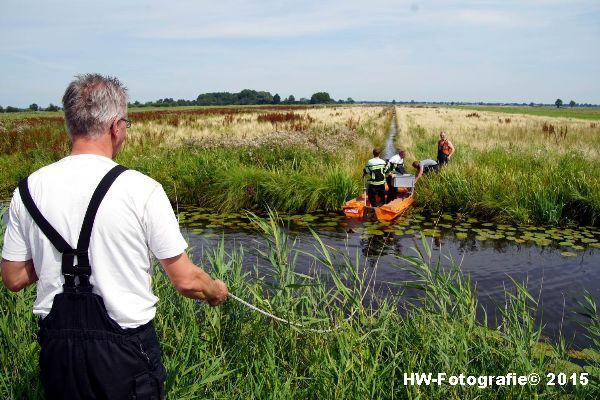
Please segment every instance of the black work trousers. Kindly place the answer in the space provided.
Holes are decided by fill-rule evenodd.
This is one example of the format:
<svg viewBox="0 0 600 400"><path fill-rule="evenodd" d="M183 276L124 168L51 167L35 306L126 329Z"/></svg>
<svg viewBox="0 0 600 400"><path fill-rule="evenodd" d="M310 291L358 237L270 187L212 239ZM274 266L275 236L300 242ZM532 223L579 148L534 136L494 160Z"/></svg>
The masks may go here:
<svg viewBox="0 0 600 400"><path fill-rule="evenodd" d="M91 293L67 293L55 295L51 313L39 322L40 330L38 339L41 347L40 358L40 376L47 399L149 399L164 399L164 382L166 374L160 359L159 343L152 321L135 329L122 329L108 314L101 297Z"/></svg>
<svg viewBox="0 0 600 400"><path fill-rule="evenodd" d="M394 184L394 180L391 175L390 175L386 177L386 181L388 185L388 190L387 194L386 203L389 203L397 198L398 188L393 185Z"/></svg>
<svg viewBox="0 0 600 400"><path fill-rule="evenodd" d="M367 193L369 201L372 207L379 206L385 202L385 185L383 184L379 185L375 185L369 184ZM377 201L377 197L379 197L379 201Z"/></svg>

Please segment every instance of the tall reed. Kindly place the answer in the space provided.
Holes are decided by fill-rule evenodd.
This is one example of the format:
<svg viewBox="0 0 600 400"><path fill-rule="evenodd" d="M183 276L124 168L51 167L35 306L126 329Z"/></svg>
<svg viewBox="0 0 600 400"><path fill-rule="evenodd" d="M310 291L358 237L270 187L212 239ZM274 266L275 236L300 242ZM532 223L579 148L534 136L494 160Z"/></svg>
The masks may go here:
<svg viewBox="0 0 600 400"><path fill-rule="evenodd" d="M514 288L507 290L498 327L476 317L479 309L473 284L452 259L432 259L428 242L415 243L415 255L399 259L397 268L407 268L413 276L408 282L397 282L414 294L412 302L395 295L373 300L372 279L375 272L360 255L330 248L315 233L313 252L301 252L274 211L267 219L252 217L261 238L253 251L252 267L245 266L246 249L221 241L217 246L203 249L199 261L214 276L226 281L232 293L270 313L290 321L285 323L268 318L231 299L216 308L183 297L175 292L166 275L156 263L152 286L160 299L155 321L168 374L166 385L169 399L221 398L270 399L320 398L365 399L459 398L464 399L597 398L600 394L599 386L500 386L488 387L440 385L404 385L404 372L444 372L450 375L495 375L583 371L582 367L569 363L566 353L559 353L540 342L539 325L534 324L537 304L523 284L515 282ZM37 346L31 337L36 328L30 309L33 298L33 289L14 295L2 288L0 292L0 369L0 395L6 399L41 398L37 376ZM299 261L304 256L309 262L310 268L300 270Z"/></svg>

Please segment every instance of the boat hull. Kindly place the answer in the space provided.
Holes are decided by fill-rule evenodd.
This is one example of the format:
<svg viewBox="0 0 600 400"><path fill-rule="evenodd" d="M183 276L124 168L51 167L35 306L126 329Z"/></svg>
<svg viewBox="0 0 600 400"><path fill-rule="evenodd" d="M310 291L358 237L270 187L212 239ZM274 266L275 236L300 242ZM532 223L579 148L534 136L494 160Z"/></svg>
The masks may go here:
<svg viewBox="0 0 600 400"><path fill-rule="evenodd" d="M391 221L393 220L402 214L411 206L414 201L414 197L411 195L404 198L398 198L387 204L374 208L376 218L381 221ZM365 207L370 207L370 204L362 195L346 202L342 207L343 212L347 217L354 218L363 218L365 211Z"/></svg>

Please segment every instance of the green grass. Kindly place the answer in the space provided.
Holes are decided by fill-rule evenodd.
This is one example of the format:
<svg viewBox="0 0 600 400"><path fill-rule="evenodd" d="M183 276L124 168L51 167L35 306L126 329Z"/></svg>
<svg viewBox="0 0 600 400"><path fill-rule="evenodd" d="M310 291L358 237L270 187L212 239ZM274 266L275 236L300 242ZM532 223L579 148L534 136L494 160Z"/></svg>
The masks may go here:
<svg viewBox="0 0 600 400"><path fill-rule="evenodd" d="M240 209L266 209L270 207L283 211L308 212L318 209L337 210L342 203L360 192L359 174L362 167L355 166L356 158L347 156L353 153L353 149L344 147L345 143L338 143L342 147L336 152L275 143L234 148L221 146L210 148L182 143L177 146L165 147L163 137L159 134L154 137L148 137L128 143L118 155L117 162L149 175L161 183L172 202L198 204L220 211L236 211ZM7 120L0 128L4 133L0 138L0 198L9 198L19 180L42 166L58 160L68 154L69 144L61 119L29 119L31 113L25 113L23 118ZM365 119L356 126L356 134L378 144L382 142L386 132L379 132L377 122ZM312 135L318 140L332 134L331 130L346 129L337 127L315 127L309 132L299 132L298 135ZM377 116L376 120L392 118L388 109ZM161 119L161 115L150 112L148 116ZM371 152L361 149L355 150L366 153Z"/></svg>
<svg viewBox="0 0 600 400"><path fill-rule="evenodd" d="M224 243L205 250L204 265L213 275L226 281L232 293L274 314L307 328L334 328L330 333L318 333L271 320L230 299L216 308L184 298L175 292L164 273L156 269L152 285L160 299L155 321L168 374L166 385L169 399L223 398L266 399L413 399L417 398L436 399L590 399L599 397L598 364L588 360L589 365L583 368L567 361L571 351L566 344L550 345L542 342L539 326L535 322L538 304L521 282L506 290L506 301L500 306L501 324L496 330L476 317L478 306L474 286L453 260L432 259L428 242L415 243L415 254L398 261L397 267L410 270L413 278L405 284L417 292L411 303L394 295L377 299L375 308L365 295L373 295L369 282L373 272L362 268L364 261L357 255L343 253L326 246L314 235L314 251L309 255L298 250L275 214L266 219L254 218L254 222L262 238L256 249L260 255L251 271L242 270L245 251L242 247L226 252ZM36 377L38 345L31 339L36 327L30 309L34 291L31 287L25 293L15 294L0 289L0 395L3 399L40 398L40 387ZM591 372L592 382L589 386L510 386L481 388L465 386L404 386L403 372L443 372L456 375L494 375L562 372L569 373ZM582 303L590 335L598 338L598 317L593 299L588 295ZM297 257L308 257L313 260L312 273L297 272ZM597 340L593 349L585 349L586 354L597 355Z"/></svg>
<svg viewBox="0 0 600 400"><path fill-rule="evenodd" d="M339 210L341 204L360 193L362 185L361 170L373 147L383 145L391 116L390 109L384 109L377 117L357 123L353 143L340 143L335 150L319 150L281 143L267 143L259 146L225 147L208 147L183 143L177 146L166 147L161 133L128 143L118 156L117 161L152 177L161 183L173 203L196 204L221 212L237 211L241 209L260 210L272 209L301 213L321 209L331 211ZM539 125L504 124L491 127L489 132L474 132L474 137L489 141L488 149L484 150L468 143L456 143L458 150L450 165L442 173L419 181L416 205L433 212L443 211L458 212L505 222L521 222L560 225L570 223L600 225L600 170L597 163L586 158L585 150L595 148L599 138L587 124L583 127L571 128L565 138L545 134ZM19 179L41 167L67 155L69 146L62 122L58 119L23 119L5 120L0 128L4 133L0 138L0 198L9 199ZM416 120L402 135L410 135L414 145L408 150L418 158L431 157L432 140ZM314 135L319 140L347 127L316 127L313 131L298 134ZM151 112L149 118L164 118ZM537 145L529 143L528 138L537 140ZM539 138L544 138L543 149ZM177 113L168 118L178 118Z"/></svg>
<svg viewBox="0 0 600 400"><path fill-rule="evenodd" d="M571 220L598 226L600 222L600 167L576 154L566 154L557 158L535 157L525 152L508 153L499 149L492 151L476 153L470 161L455 161L451 163L438 174L431 174L420 182L417 197L418 204L432 211L444 210L454 212L466 212L472 215L501 222L534 223L550 225L557 225Z"/></svg>
<svg viewBox="0 0 600 400"><path fill-rule="evenodd" d="M518 106L477 106L466 105L456 107L467 110L487 111L514 114L522 114L539 116L571 118L593 120L600 120L600 107L589 108L579 107L567 107L567 106L559 108L553 107L540 107Z"/></svg>

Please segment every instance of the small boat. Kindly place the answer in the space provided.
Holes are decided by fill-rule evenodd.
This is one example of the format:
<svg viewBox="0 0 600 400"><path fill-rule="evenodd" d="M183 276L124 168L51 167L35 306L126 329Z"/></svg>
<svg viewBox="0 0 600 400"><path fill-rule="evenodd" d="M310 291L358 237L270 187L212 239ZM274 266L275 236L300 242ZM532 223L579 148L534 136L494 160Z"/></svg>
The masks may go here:
<svg viewBox="0 0 600 400"><path fill-rule="evenodd" d="M392 221L406 211L414 201L414 188L415 176L410 174L398 175L393 178L393 183L398 189L398 198L388 203L378 207L371 207L366 195L366 186L362 195L348 201L342 206L342 210L347 217L356 218L365 218L374 213L377 220L384 221Z"/></svg>

